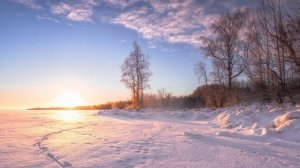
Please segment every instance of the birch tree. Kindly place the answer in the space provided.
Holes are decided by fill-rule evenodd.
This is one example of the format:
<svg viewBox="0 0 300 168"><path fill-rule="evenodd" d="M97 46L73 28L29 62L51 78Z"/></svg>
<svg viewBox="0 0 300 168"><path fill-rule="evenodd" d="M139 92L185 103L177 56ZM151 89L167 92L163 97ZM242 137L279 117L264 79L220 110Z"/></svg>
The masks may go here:
<svg viewBox="0 0 300 168"><path fill-rule="evenodd" d="M149 82L150 78L152 74L149 67L150 66L149 57L144 54L141 49L137 42L133 42L133 50L125 60L121 67L121 82L129 89L130 89L132 96L132 103L134 108L142 108L143 104L144 90L150 87Z"/></svg>

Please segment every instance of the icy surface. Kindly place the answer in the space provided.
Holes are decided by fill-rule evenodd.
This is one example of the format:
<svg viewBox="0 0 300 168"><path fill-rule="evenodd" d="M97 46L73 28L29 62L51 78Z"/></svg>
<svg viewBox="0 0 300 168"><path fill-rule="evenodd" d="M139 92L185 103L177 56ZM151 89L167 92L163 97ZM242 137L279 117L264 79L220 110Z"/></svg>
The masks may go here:
<svg viewBox="0 0 300 168"><path fill-rule="evenodd" d="M248 107L236 107L214 110L210 109L183 111L172 111L150 110L135 112L117 110L105 111L0 111L0 167L50 167L139 167L238 167L300 167L300 144L293 139L285 139L277 135L279 130L289 136L286 126L290 124L294 133L299 130L297 117L298 113L288 114L277 128L265 130L275 132L271 135L260 133L256 130L267 128L269 124L274 125L275 119L280 116L297 110L293 109L283 114L279 111L270 108L266 110L259 110L257 106ZM228 125L232 125L231 128L223 128L219 126L225 120ZM261 118L253 114L257 110L263 113ZM237 117L238 109L243 113L242 117ZM220 117L221 113L224 117Z"/></svg>

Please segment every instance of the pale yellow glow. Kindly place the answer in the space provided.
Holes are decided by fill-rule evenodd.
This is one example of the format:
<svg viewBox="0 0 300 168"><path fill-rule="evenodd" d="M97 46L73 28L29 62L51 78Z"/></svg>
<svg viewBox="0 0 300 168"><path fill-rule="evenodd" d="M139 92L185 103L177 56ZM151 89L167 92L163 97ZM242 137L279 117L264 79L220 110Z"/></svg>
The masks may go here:
<svg viewBox="0 0 300 168"><path fill-rule="evenodd" d="M63 110L61 111L57 111L57 112L56 116L60 119L65 121L74 122L83 120L83 116L79 111L73 110Z"/></svg>
<svg viewBox="0 0 300 168"><path fill-rule="evenodd" d="M55 105L56 106L71 107L78 106L86 104L85 103L80 97L79 95L73 92L63 92L57 99L57 101L56 99L54 103Z"/></svg>

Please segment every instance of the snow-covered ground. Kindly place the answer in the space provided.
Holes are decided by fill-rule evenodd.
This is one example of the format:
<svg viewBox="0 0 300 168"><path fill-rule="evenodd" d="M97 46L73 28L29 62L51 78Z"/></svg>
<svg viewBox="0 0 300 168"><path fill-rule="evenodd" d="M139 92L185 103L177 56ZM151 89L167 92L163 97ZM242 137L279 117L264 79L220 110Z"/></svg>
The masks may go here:
<svg viewBox="0 0 300 168"><path fill-rule="evenodd" d="M295 107L289 106L278 107L274 105L253 105L249 106L236 106L222 109L182 110L177 111L159 110L148 110L136 112L120 110L100 111L0 111L0 167L79 167L185 167L300 167L300 124L299 120L300 106Z"/></svg>

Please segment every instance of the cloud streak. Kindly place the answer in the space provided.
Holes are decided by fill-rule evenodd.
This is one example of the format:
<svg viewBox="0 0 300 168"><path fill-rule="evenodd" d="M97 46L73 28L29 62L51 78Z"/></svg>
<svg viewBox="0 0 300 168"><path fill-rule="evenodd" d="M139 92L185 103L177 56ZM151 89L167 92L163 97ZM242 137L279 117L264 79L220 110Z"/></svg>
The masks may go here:
<svg viewBox="0 0 300 168"><path fill-rule="evenodd" d="M37 10L41 9L43 8L34 1L36 0L14 0L12 1L23 5L32 9Z"/></svg>

